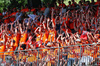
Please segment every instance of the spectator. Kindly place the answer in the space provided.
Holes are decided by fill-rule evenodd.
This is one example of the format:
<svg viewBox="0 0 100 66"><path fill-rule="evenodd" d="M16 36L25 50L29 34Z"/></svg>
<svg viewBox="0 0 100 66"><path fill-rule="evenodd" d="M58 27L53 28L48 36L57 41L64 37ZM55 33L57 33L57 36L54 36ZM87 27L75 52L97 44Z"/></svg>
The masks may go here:
<svg viewBox="0 0 100 66"><path fill-rule="evenodd" d="M2 15L5 16L6 14L6 9L3 9L3 11Z"/></svg>
<svg viewBox="0 0 100 66"><path fill-rule="evenodd" d="M48 6L46 9L44 6L42 11L41 8L34 9L33 7L30 11L30 9L26 8L22 8L23 12L23 14L19 9L18 12L17 12L13 10L7 11L7 15L6 15L2 18L7 19L9 19L9 22L4 20L5 23L2 23L0 26L1 31L0 32L0 52L6 52L4 53L0 53L1 56L0 57L1 58L5 61L4 59L7 55L14 58L16 61L16 59L21 62L18 62L18 63L23 65L32 63L36 66L37 62L39 62L39 65L57 65L57 63L58 61L60 65L72 66L70 65L80 65L78 64L86 65L91 64L96 61L96 58L98 58L99 52L99 44L97 43L100 43L100 26L99 19L100 17L97 15L100 13L98 11L96 15L95 13L97 9L99 11L98 6L94 10L92 6L88 0L85 4L85 2L81 1L79 3L80 8L78 9L76 9L77 4L76 3L74 0L72 0L72 6L70 0L69 2L69 7L73 8L71 9L66 10L66 7L63 7L63 0L62 3L58 3L62 6L50 7ZM12 17L10 16L14 16L16 17L16 21L15 19L11 19ZM44 13L40 15L41 11L45 12ZM15 62L13 60L12 66ZM84 9L84 3L86 7ZM27 11L29 15L27 17ZM15 51L15 53L13 52L9 52L11 51ZM32 12L34 14L29 14ZM11 65L11 63L7 63L10 65ZM60 47L59 49L56 47ZM89 59L89 60L85 60L87 59ZM45 48L47 49L42 49ZM5 54L6 56L3 55ZM59 14L60 12L60 16Z"/></svg>
<svg viewBox="0 0 100 66"><path fill-rule="evenodd" d="M47 8L45 10L43 15L49 17L50 15L50 9L48 5Z"/></svg>

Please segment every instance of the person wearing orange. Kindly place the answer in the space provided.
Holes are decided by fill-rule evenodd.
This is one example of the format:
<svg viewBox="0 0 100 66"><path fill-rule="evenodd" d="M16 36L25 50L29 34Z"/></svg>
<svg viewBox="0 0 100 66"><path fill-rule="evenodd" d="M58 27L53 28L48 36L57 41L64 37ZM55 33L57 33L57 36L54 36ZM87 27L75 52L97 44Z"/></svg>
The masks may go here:
<svg viewBox="0 0 100 66"><path fill-rule="evenodd" d="M11 40L11 43L7 50L7 51L8 52L3 54L12 56L14 52L11 51L15 51L15 47L13 46L15 42L14 40Z"/></svg>
<svg viewBox="0 0 100 66"><path fill-rule="evenodd" d="M76 52L73 51L73 47L69 47L68 52L68 59L67 66L72 66L70 65L74 63L75 59L75 54L74 53ZM71 63L71 62L72 62L73 63Z"/></svg>
<svg viewBox="0 0 100 66"><path fill-rule="evenodd" d="M37 42L41 40L42 35L41 30L41 26L39 27L35 30L36 37L37 35L36 42ZM38 32L37 33L37 31L38 31Z"/></svg>
<svg viewBox="0 0 100 66"><path fill-rule="evenodd" d="M15 39L15 42L14 47L18 47L18 45L20 38L20 34L18 34L14 36L13 39L14 41Z"/></svg>
<svg viewBox="0 0 100 66"><path fill-rule="evenodd" d="M52 25L49 25L50 19L48 17L47 22L47 27L49 32L48 41L51 42L55 41L56 34L53 22Z"/></svg>
<svg viewBox="0 0 100 66"><path fill-rule="evenodd" d="M76 53L74 53L76 58L79 59L80 57L80 48L81 47L78 46L74 47L74 52Z"/></svg>
<svg viewBox="0 0 100 66"><path fill-rule="evenodd" d="M1 51L0 56L2 59L4 57L4 53L1 52L5 52L6 46L5 44L4 46L4 41L0 41L0 53Z"/></svg>
<svg viewBox="0 0 100 66"><path fill-rule="evenodd" d="M42 41L43 39L43 43L47 42L48 36L48 32L45 28L42 34L43 34ZM44 31L45 31L45 32L44 33Z"/></svg>
<svg viewBox="0 0 100 66"><path fill-rule="evenodd" d="M28 30L23 31L20 23L19 29L20 27L21 36L20 43L25 43L27 39L28 36L27 31ZM19 33L19 37L20 39L20 35Z"/></svg>

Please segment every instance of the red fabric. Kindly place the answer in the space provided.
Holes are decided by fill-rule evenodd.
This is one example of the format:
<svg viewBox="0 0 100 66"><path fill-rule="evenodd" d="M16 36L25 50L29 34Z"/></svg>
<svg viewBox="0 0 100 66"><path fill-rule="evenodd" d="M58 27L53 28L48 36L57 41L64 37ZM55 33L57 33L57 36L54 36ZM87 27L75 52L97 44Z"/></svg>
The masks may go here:
<svg viewBox="0 0 100 66"><path fill-rule="evenodd" d="M41 8L41 11L44 11L45 9L45 7Z"/></svg>
<svg viewBox="0 0 100 66"><path fill-rule="evenodd" d="M14 12L10 15L15 16L17 12Z"/></svg>
<svg viewBox="0 0 100 66"><path fill-rule="evenodd" d="M7 19L4 20L4 23L9 23L10 21L10 19L5 17L9 17L10 16L5 16L3 17Z"/></svg>
<svg viewBox="0 0 100 66"><path fill-rule="evenodd" d="M2 16L2 13L0 13L0 16Z"/></svg>
<svg viewBox="0 0 100 66"><path fill-rule="evenodd" d="M33 11L31 12L35 11L35 8L30 10Z"/></svg>
<svg viewBox="0 0 100 66"><path fill-rule="evenodd" d="M68 33L71 33L71 31L68 27L67 30L68 28ZM63 28L63 31L66 32L66 29Z"/></svg>
<svg viewBox="0 0 100 66"><path fill-rule="evenodd" d="M0 39L2 35L2 34L1 32L0 35Z"/></svg>
<svg viewBox="0 0 100 66"><path fill-rule="evenodd" d="M39 47L38 43L37 45L36 43L36 47Z"/></svg>
<svg viewBox="0 0 100 66"><path fill-rule="evenodd" d="M65 7L67 5L63 4L59 4L60 7Z"/></svg>
<svg viewBox="0 0 100 66"><path fill-rule="evenodd" d="M15 16L17 12L13 12L10 16L13 16L11 17L10 17L10 21L13 22L15 21Z"/></svg>
<svg viewBox="0 0 100 66"><path fill-rule="evenodd" d="M71 23L70 24L70 29L74 29L74 22L73 22Z"/></svg>
<svg viewBox="0 0 100 66"><path fill-rule="evenodd" d="M27 8L23 9L22 8L21 12L28 12L30 10Z"/></svg>
<svg viewBox="0 0 100 66"><path fill-rule="evenodd" d="M42 45L42 40L39 41L38 42L35 42L36 47L40 47ZM40 46L39 45L40 45Z"/></svg>
<svg viewBox="0 0 100 66"><path fill-rule="evenodd" d="M55 26L55 19L53 17L52 21L53 19L53 23Z"/></svg>
<svg viewBox="0 0 100 66"><path fill-rule="evenodd" d="M78 4L75 2L71 5L75 7L75 4Z"/></svg>
<svg viewBox="0 0 100 66"><path fill-rule="evenodd" d="M12 22L16 21L15 20L15 17L11 17L10 20Z"/></svg>
<svg viewBox="0 0 100 66"><path fill-rule="evenodd" d="M97 62L97 65L100 66L100 62Z"/></svg>
<svg viewBox="0 0 100 66"><path fill-rule="evenodd" d="M87 36L88 32L87 31L83 31L80 37L82 39L87 40Z"/></svg>

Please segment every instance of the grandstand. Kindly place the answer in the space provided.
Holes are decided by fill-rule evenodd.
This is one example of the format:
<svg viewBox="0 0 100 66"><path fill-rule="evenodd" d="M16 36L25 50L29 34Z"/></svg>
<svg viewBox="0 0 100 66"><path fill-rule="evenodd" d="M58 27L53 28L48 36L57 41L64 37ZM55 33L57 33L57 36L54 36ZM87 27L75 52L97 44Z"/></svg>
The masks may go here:
<svg viewBox="0 0 100 66"><path fill-rule="evenodd" d="M51 3L43 4L43 2L42 1L42 6L37 7L39 8L32 7L34 6L29 7L28 5L18 7L3 9L3 12L0 13L0 66L100 66L100 2L99 0L95 1L93 0L89 1L82 0L77 3L73 0L70 1L70 0L67 1L68 5L65 4L63 0L59 0L56 2L55 0L55 3ZM57 4L58 2L58 6Z"/></svg>

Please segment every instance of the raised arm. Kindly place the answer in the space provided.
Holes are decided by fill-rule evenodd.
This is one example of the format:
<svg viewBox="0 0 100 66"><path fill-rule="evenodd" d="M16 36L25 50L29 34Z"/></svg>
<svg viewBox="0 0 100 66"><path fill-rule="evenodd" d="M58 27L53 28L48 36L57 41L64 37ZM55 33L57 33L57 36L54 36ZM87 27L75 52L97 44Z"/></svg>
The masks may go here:
<svg viewBox="0 0 100 66"><path fill-rule="evenodd" d="M96 21L96 17L95 20L95 28L97 28L97 26L98 22Z"/></svg>
<svg viewBox="0 0 100 66"><path fill-rule="evenodd" d="M1 33L3 29L3 23L1 26Z"/></svg>
<svg viewBox="0 0 100 66"><path fill-rule="evenodd" d="M37 35L38 34L37 31L40 27L39 27L33 32Z"/></svg>
<svg viewBox="0 0 100 66"><path fill-rule="evenodd" d="M43 28L46 29L45 22L44 20L43 23Z"/></svg>
<svg viewBox="0 0 100 66"><path fill-rule="evenodd" d="M75 21L74 24L74 30L77 31L78 31L78 30L75 25ZM78 24L77 23L77 25L78 25Z"/></svg>
<svg viewBox="0 0 100 66"><path fill-rule="evenodd" d="M40 25L42 23L43 17L42 15L40 19Z"/></svg>
<svg viewBox="0 0 100 66"><path fill-rule="evenodd" d="M66 18L66 22L68 20L69 12L71 10L69 10L65 13L67 14Z"/></svg>
<svg viewBox="0 0 100 66"><path fill-rule="evenodd" d="M23 29L25 29L25 20L27 19L24 19L23 24Z"/></svg>
<svg viewBox="0 0 100 66"><path fill-rule="evenodd" d="M13 24L15 23L11 23L11 30L10 28L11 32L13 32L14 34L13 28Z"/></svg>
<svg viewBox="0 0 100 66"><path fill-rule="evenodd" d="M53 19L54 9L52 9L51 15L51 19Z"/></svg>
<svg viewBox="0 0 100 66"><path fill-rule="evenodd" d="M55 24L56 24L58 16L56 16L55 19Z"/></svg>
<svg viewBox="0 0 100 66"><path fill-rule="evenodd" d="M95 35L98 30L98 27L95 31Z"/></svg>
<svg viewBox="0 0 100 66"><path fill-rule="evenodd" d="M69 36L68 29L67 28L65 34L68 38Z"/></svg>
<svg viewBox="0 0 100 66"><path fill-rule="evenodd" d="M22 24L19 24L19 28L22 35L23 31L21 25ZM17 30L17 27L14 29Z"/></svg>
<svg viewBox="0 0 100 66"><path fill-rule="evenodd" d="M49 25L50 19L48 17L47 22L47 29L50 30Z"/></svg>
<svg viewBox="0 0 100 66"><path fill-rule="evenodd" d="M89 20L86 20L87 26L88 24L88 29L90 29L90 27Z"/></svg>
<svg viewBox="0 0 100 66"><path fill-rule="evenodd" d="M62 35L63 34L59 34L59 36L58 36L56 41L58 42L60 41L58 41L59 39Z"/></svg>

